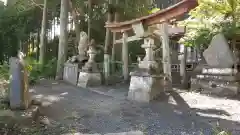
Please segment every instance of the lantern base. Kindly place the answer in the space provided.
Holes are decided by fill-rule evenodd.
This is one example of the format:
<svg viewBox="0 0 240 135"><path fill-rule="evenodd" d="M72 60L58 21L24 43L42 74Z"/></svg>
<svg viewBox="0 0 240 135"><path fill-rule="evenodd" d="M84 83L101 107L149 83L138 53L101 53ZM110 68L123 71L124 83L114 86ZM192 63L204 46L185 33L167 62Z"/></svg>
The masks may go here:
<svg viewBox="0 0 240 135"><path fill-rule="evenodd" d="M158 97L161 93L165 91L166 84L163 76L159 75L139 75L137 75L136 74L131 76L131 80L128 95L128 99L140 102L149 102L154 99Z"/></svg>
<svg viewBox="0 0 240 135"><path fill-rule="evenodd" d="M97 86L101 85L102 81L101 73L100 72L96 73L88 72L80 72L79 75L78 82L77 86L87 88L85 87Z"/></svg>

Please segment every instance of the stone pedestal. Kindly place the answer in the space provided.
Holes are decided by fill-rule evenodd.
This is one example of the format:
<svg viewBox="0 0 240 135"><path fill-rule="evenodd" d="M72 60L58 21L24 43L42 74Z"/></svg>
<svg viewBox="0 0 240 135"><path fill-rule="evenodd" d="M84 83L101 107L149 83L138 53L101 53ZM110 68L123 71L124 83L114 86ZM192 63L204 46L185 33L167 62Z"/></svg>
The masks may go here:
<svg viewBox="0 0 240 135"><path fill-rule="evenodd" d="M98 70L97 63L95 61L95 57L97 53L97 52L93 46L90 46L89 51L87 52L89 55L89 59L87 63L82 67L82 71L79 74L78 82L77 86L82 87L94 86L98 86L101 85L102 81L102 79L100 71Z"/></svg>
<svg viewBox="0 0 240 135"><path fill-rule="evenodd" d="M80 87L84 87L85 88L91 86L89 87L93 86L97 86L101 85L101 79L102 81L101 77L102 78L100 73L84 72L80 72L79 75L78 84L76 84Z"/></svg>
<svg viewBox="0 0 240 135"><path fill-rule="evenodd" d="M193 90L197 90L201 91L201 93L205 94L209 94L218 96L222 96L231 97L236 96L239 92L239 88L240 74L235 70L231 68L212 68L208 66L206 66L202 68L201 73L197 74L197 75L192 77L191 80L191 89Z"/></svg>
<svg viewBox="0 0 240 135"><path fill-rule="evenodd" d="M10 106L12 109L26 109L29 107L30 101L30 97L28 85L28 74L27 69L25 66L24 61L18 58L12 57L10 60L10 77L11 75L10 82L10 90L9 94Z"/></svg>
<svg viewBox="0 0 240 135"><path fill-rule="evenodd" d="M64 69L63 80L74 85L77 85L78 75L78 64L70 63L65 63L64 65Z"/></svg>
<svg viewBox="0 0 240 135"><path fill-rule="evenodd" d="M191 78L191 89L194 90L199 90L202 92L200 93L209 94L220 96L226 96L230 97L235 96L239 93L239 86L240 74L237 69L232 68L236 61L234 57L233 53L230 49L228 44L227 41L223 35L224 34L219 34L215 36L214 36L208 48L204 51L203 55L207 63L207 65L203 66L199 65L199 68L196 68L197 72L196 75Z"/></svg>
<svg viewBox="0 0 240 135"><path fill-rule="evenodd" d="M130 73L131 78L129 90L128 94L128 98L129 100L133 100L141 102L148 102L157 97L160 93L164 91L165 81L164 82L164 77L160 72L160 68L159 70L158 64L155 60L153 52L153 50L155 47L153 39L148 38L144 40L144 45L143 43L142 48L144 48L146 52L146 56L144 57L143 61L140 61L138 67L135 71Z"/></svg>
<svg viewBox="0 0 240 135"><path fill-rule="evenodd" d="M131 81L128 94L128 99L130 100L134 100L140 102L148 102L159 96L163 91L164 83L164 78L161 76L150 76L152 75L146 76L141 76L131 75Z"/></svg>

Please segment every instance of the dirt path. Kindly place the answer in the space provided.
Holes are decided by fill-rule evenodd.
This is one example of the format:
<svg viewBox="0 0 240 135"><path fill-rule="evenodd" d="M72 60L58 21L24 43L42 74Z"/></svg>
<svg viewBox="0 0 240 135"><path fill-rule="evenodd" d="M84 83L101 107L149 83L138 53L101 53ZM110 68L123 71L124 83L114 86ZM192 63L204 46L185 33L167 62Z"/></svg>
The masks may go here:
<svg viewBox="0 0 240 135"><path fill-rule="evenodd" d="M83 133L98 133L102 134L111 133L115 133L139 130L149 135L200 135L200 133L204 133L204 135L208 135L212 134L212 126L218 125L232 131L234 135L240 135L240 101L236 100L229 100L214 98L197 94L198 93L189 93L176 91L162 95L159 99L149 104L143 104L131 102L126 100L127 86L121 84L114 87L105 87L89 89L78 88L61 82L48 81L44 81L32 88L31 90L35 98L37 98L42 101L44 106L41 111L50 121L50 125L42 131L42 134L46 134L57 135L67 133L74 133L78 132Z"/></svg>

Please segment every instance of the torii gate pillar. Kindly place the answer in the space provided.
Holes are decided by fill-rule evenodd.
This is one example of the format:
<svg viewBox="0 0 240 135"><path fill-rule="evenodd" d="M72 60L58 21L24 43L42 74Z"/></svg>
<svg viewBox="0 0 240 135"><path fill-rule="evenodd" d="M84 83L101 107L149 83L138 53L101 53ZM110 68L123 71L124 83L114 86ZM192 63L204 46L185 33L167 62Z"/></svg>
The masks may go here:
<svg viewBox="0 0 240 135"><path fill-rule="evenodd" d="M167 91L171 90L172 83L171 68L171 58L170 53L171 51L169 45L169 40L168 29L168 25L165 21L164 23L160 24L159 25L161 33L160 37L162 45L162 59L163 65L164 79L167 84L168 85L164 87L165 91Z"/></svg>
<svg viewBox="0 0 240 135"><path fill-rule="evenodd" d="M124 34L123 35L122 37L123 41L122 48L122 60L123 64L122 68L124 80L125 81L127 82L129 79L129 75L128 66L129 62L128 53L129 55L128 50L128 40L127 42L128 35L126 31L122 33Z"/></svg>

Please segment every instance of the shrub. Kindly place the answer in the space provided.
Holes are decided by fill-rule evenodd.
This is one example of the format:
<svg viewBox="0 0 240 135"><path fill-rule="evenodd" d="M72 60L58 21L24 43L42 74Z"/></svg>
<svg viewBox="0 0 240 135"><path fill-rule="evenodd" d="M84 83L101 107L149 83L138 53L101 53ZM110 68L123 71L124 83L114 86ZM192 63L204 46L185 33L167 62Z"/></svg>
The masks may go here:
<svg viewBox="0 0 240 135"><path fill-rule="evenodd" d="M45 78L54 77L56 72L56 68L57 62L55 57L54 59L47 61L47 63L43 65L42 65L34 59L30 57L25 59L27 65L27 69L29 73L29 82L30 84L34 84L35 82L41 78Z"/></svg>
<svg viewBox="0 0 240 135"><path fill-rule="evenodd" d="M0 66L0 78L2 78L6 80L10 79L9 78L9 64L6 62L5 62L1 65Z"/></svg>

